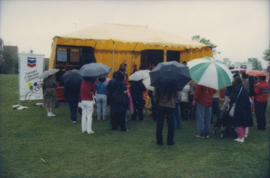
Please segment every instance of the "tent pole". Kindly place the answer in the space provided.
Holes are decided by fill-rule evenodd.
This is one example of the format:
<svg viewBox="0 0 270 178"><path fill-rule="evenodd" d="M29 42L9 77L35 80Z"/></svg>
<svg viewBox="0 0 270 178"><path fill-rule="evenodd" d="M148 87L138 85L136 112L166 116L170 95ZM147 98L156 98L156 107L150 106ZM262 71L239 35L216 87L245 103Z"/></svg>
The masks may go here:
<svg viewBox="0 0 270 178"><path fill-rule="evenodd" d="M164 51L163 62L167 62L167 46L165 46Z"/></svg>
<svg viewBox="0 0 270 178"><path fill-rule="evenodd" d="M112 63L113 61L112 68L112 73L114 73L114 67L115 59L114 61L115 48L115 42L113 40L113 48L112 59L113 57Z"/></svg>

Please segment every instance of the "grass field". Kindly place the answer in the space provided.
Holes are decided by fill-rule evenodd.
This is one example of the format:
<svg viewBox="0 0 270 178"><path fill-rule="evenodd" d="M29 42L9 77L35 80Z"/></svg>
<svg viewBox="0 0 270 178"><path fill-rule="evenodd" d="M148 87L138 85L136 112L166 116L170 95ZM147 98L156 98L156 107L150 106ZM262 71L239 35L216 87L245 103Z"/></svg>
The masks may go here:
<svg viewBox="0 0 270 178"><path fill-rule="evenodd" d="M267 131L257 131L256 127L250 128L250 135L243 144L234 142L232 138L226 138L222 139L216 136L212 136L210 140L202 140L194 137L196 129L195 121L182 121L182 128L175 131L175 140L176 144L173 146L157 146L155 143L155 124L150 118L146 117L144 121L128 121L129 132L124 133L110 130L109 121L100 121L94 120L93 127L96 133L93 135L82 134L80 124L72 124L69 118L68 105L62 104L57 108L56 113L57 117L53 118L48 118L44 109L33 105L36 102L27 102L21 103L29 106L29 110L13 110L11 106L18 103L18 75L0 75L0 111L1 115L0 132L0 177L47 177L148 177L190 177L199 178L203 177L232 178L238 177L249 178L261 178L269 176L269 121ZM270 110L268 104L268 122L270 117Z"/></svg>

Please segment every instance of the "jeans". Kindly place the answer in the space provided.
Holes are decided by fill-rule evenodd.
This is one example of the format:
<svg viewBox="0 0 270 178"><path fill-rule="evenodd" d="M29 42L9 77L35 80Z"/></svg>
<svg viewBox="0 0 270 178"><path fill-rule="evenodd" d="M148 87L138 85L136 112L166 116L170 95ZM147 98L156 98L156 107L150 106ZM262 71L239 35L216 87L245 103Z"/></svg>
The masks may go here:
<svg viewBox="0 0 270 178"><path fill-rule="evenodd" d="M201 105L201 104L197 102L196 105L196 113L197 127L198 135L200 135L202 137L209 136L210 134L210 123L212 111L212 107Z"/></svg>
<svg viewBox="0 0 270 178"><path fill-rule="evenodd" d="M76 102L72 101L68 101L70 112L70 117L72 121L77 121L77 116L78 102L74 101Z"/></svg>
<svg viewBox="0 0 270 178"><path fill-rule="evenodd" d="M175 128L180 128L181 126L181 117L179 107L179 103L176 103L176 107L174 113L174 122Z"/></svg>
<svg viewBox="0 0 270 178"><path fill-rule="evenodd" d="M104 94L96 94L96 98L97 112L97 120L100 120L101 118L101 113L102 115L103 120L106 120L106 112L107 100L107 96Z"/></svg>
<svg viewBox="0 0 270 178"><path fill-rule="evenodd" d="M167 118L168 129L167 140L167 144L169 145L173 145L174 143L173 139L174 137L174 119L173 115L174 111L174 108L171 108L159 106L158 108L159 114L157 117L157 123L156 132L157 144L162 145L163 143L162 132L165 118L166 120Z"/></svg>
<svg viewBox="0 0 270 178"><path fill-rule="evenodd" d="M94 108L94 101L83 100L81 101L82 113L82 131L83 133L86 132L89 134L93 132L92 127L92 115Z"/></svg>

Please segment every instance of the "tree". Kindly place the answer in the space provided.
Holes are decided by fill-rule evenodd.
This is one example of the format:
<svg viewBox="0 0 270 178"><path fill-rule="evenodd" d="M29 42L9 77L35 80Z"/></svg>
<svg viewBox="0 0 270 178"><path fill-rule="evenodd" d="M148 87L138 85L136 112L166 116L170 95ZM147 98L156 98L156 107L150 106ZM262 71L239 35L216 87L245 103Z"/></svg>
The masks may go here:
<svg viewBox="0 0 270 178"><path fill-rule="evenodd" d="M17 52L14 52L14 50L11 50L7 48L4 48L4 50L2 50L0 56L1 56L0 65L0 73L9 74L19 73L18 72L18 59Z"/></svg>
<svg viewBox="0 0 270 178"><path fill-rule="evenodd" d="M267 48L264 52L264 55L263 59L269 62L270 64L270 47L268 50Z"/></svg>
<svg viewBox="0 0 270 178"><path fill-rule="evenodd" d="M229 58L223 58L223 60L222 60L225 65L229 67L231 66L232 62Z"/></svg>
<svg viewBox="0 0 270 178"><path fill-rule="evenodd" d="M249 61L252 65L252 69L255 70L262 70L262 66L260 61L256 58L248 58L248 63Z"/></svg>
<svg viewBox="0 0 270 178"><path fill-rule="evenodd" d="M218 45L216 45L209 40L205 38L201 38L200 35L194 35L192 38L192 40L194 40L204 44L212 48L212 51L213 55L218 54L222 53L220 52L219 52L216 50L217 46Z"/></svg>

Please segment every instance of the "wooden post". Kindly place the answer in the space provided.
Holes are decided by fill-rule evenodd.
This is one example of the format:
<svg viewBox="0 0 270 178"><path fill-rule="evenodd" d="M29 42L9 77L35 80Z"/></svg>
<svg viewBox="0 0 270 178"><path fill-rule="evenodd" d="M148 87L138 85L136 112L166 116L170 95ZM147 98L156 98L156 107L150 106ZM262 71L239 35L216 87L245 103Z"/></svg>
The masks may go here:
<svg viewBox="0 0 270 178"><path fill-rule="evenodd" d="M167 46L165 46L164 51L163 62L167 62Z"/></svg>

